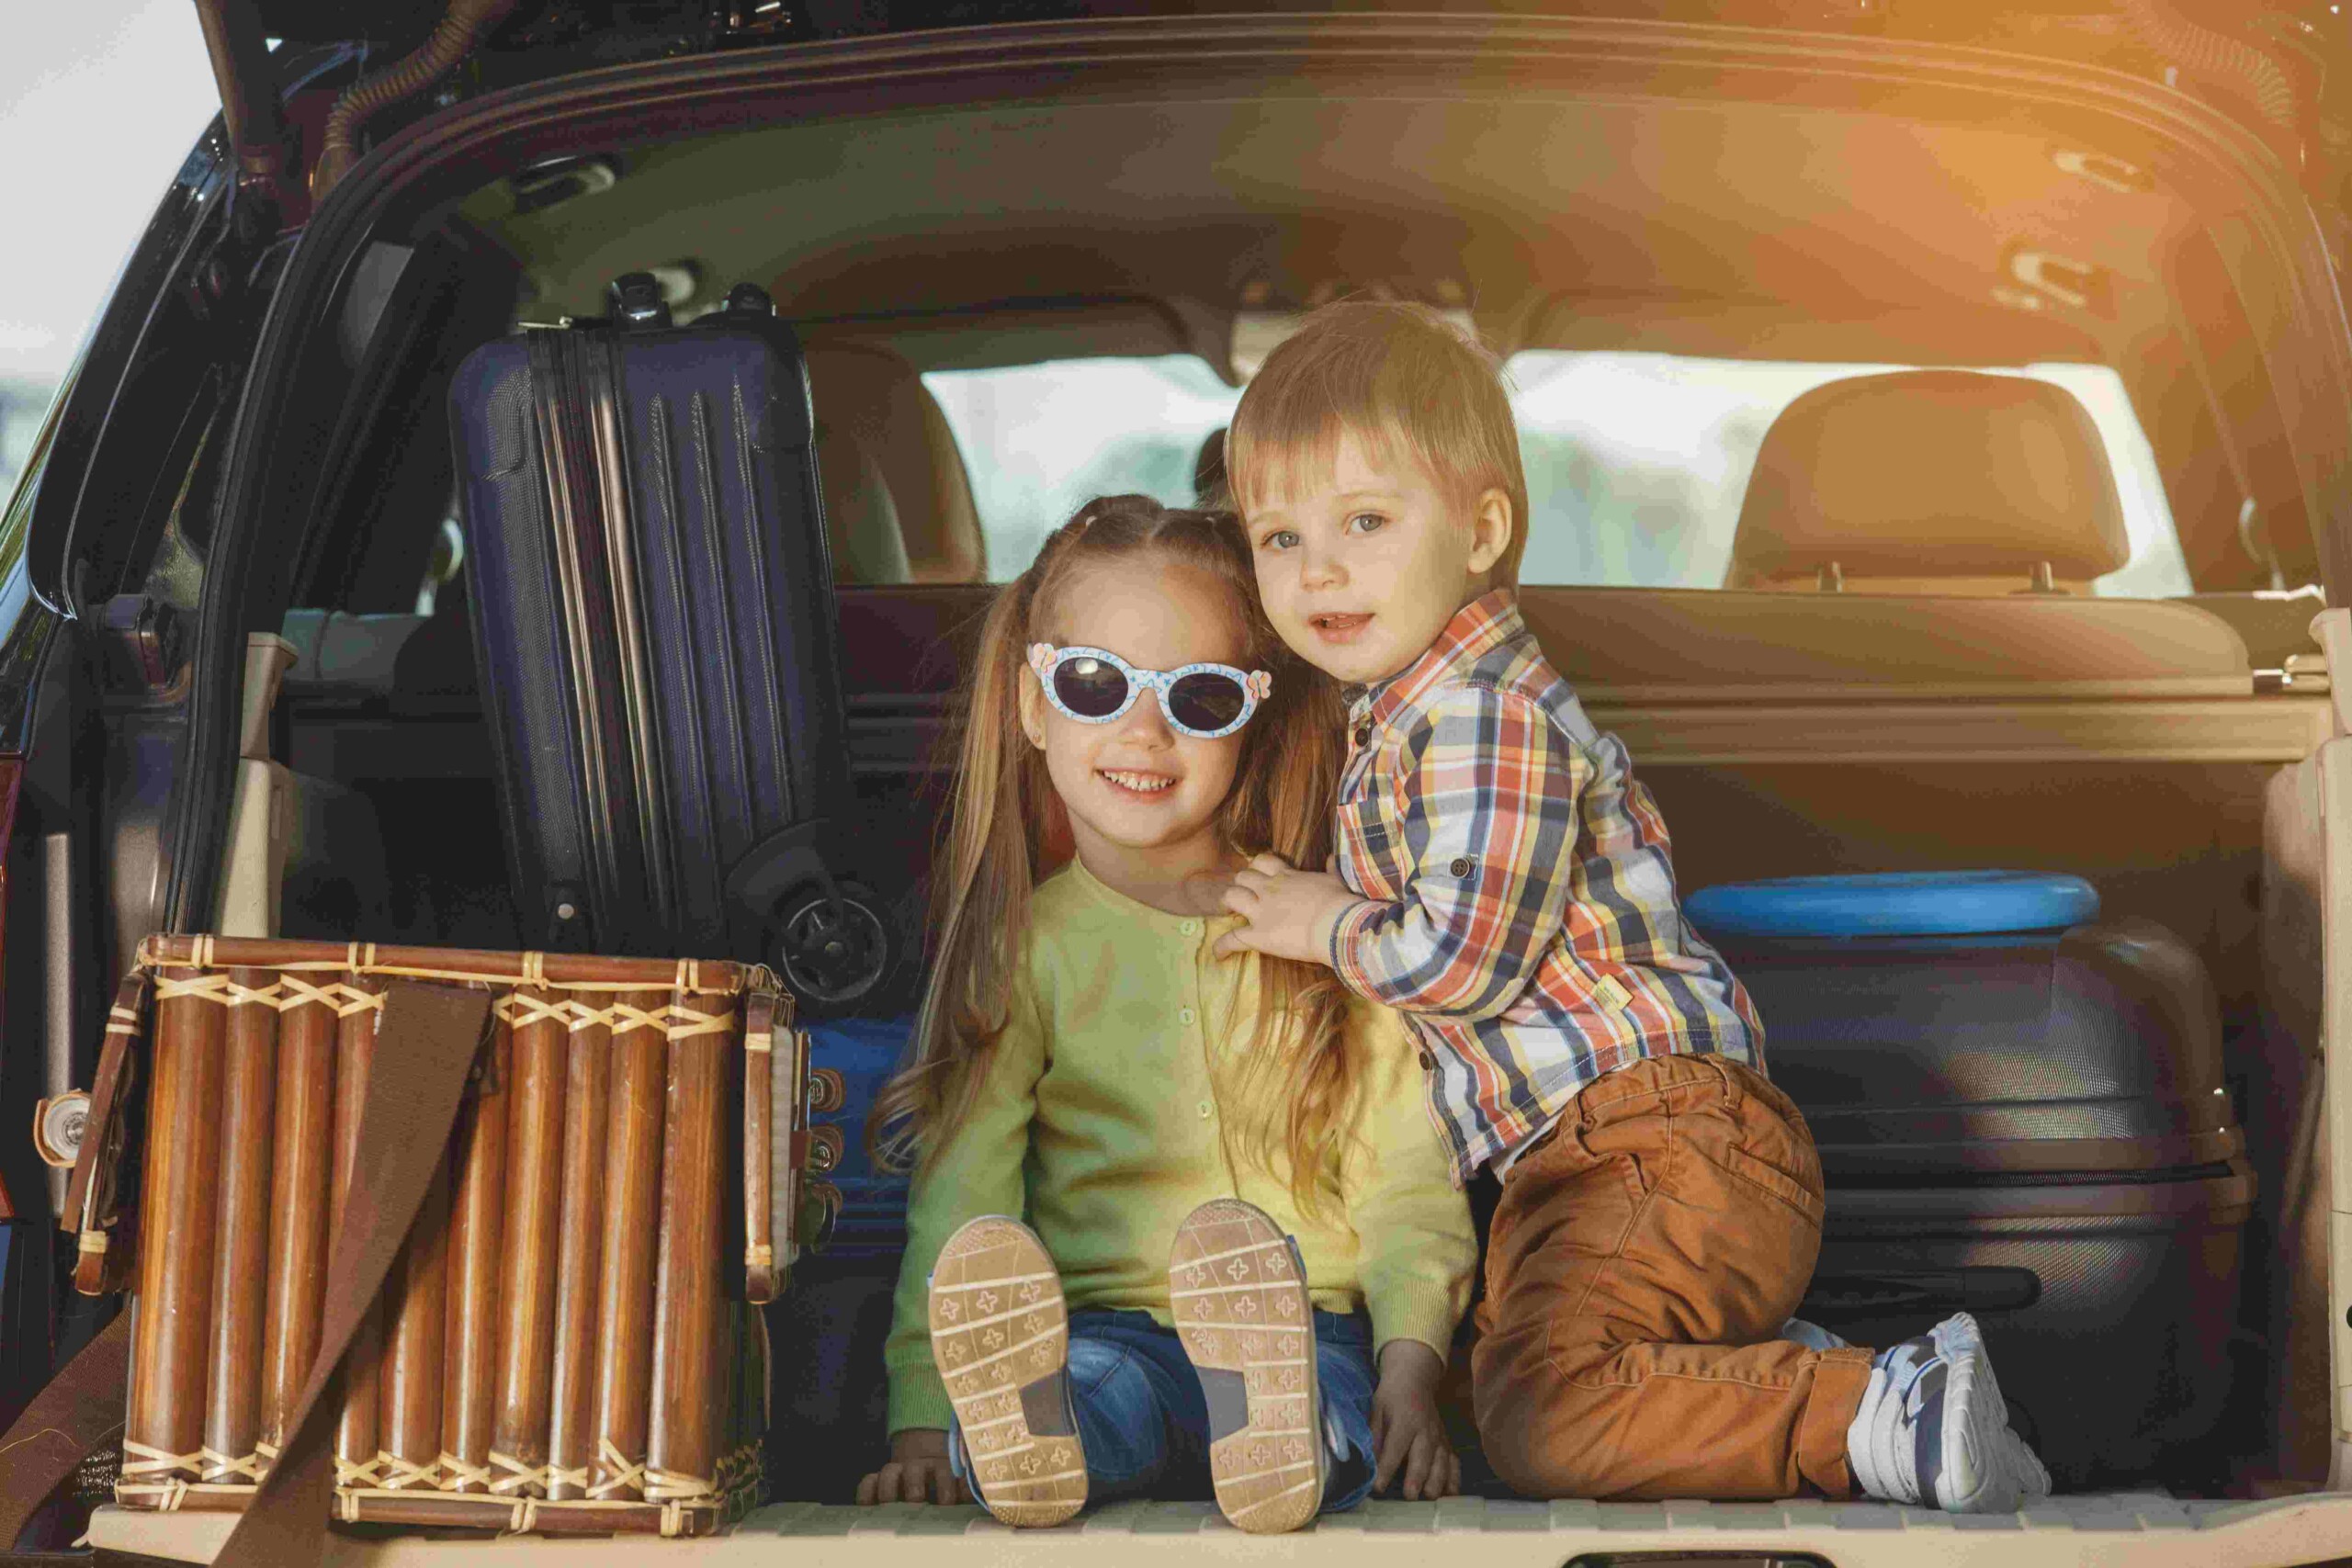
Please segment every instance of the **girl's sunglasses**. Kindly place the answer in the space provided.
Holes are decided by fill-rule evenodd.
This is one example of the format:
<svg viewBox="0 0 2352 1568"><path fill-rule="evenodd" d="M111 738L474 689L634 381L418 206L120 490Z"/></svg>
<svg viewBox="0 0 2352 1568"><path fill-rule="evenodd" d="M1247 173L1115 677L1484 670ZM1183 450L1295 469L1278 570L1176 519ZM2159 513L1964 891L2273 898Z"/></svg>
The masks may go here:
<svg viewBox="0 0 2352 1568"><path fill-rule="evenodd" d="M1260 700L1271 694L1271 674L1214 663L1193 664L1167 671L1136 669L1108 650L1088 647L1057 648L1042 642L1031 646L1028 660L1051 704L1064 716L1085 724L1111 723L1126 714L1145 687L1154 691L1170 726L1180 733L1197 739L1216 739L1238 731L1250 719Z"/></svg>

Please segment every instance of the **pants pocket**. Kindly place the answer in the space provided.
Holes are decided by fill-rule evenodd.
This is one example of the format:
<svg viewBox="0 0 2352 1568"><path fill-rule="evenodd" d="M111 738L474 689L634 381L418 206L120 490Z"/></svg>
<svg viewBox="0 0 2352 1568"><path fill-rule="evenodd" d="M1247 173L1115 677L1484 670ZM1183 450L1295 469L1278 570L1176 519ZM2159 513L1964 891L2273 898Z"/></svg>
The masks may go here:
<svg viewBox="0 0 2352 1568"><path fill-rule="evenodd" d="M1820 1196L1800 1179L1735 1144L1723 1148L1720 1161L1729 1176L1760 1190L1782 1205L1795 1211L1816 1229L1822 1224L1825 1206Z"/></svg>

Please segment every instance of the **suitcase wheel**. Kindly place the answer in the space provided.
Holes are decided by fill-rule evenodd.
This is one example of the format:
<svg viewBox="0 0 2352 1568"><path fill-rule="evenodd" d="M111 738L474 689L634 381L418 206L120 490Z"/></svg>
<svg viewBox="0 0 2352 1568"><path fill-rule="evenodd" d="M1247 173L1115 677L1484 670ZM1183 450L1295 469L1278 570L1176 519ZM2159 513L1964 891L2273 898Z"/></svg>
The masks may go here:
<svg viewBox="0 0 2352 1568"><path fill-rule="evenodd" d="M825 1007L850 1003L872 989L888 970L889 941L883 920L865 900L864 890L844 886L837 898L817 891L792 906L784 917L778 957L786 983L804 999Z"/></svg>

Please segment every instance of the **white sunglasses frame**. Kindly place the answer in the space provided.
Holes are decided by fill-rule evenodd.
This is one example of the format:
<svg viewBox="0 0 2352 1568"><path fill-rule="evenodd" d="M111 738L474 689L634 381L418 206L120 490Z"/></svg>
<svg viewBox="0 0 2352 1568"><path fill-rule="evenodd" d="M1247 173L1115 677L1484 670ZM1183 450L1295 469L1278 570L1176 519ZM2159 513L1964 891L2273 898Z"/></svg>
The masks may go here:
<svg viewBox="0 0 2352 1568"><path fill-rule="evenodd" d="M1126 716L1147 688L1155 694L1165 720L1175 732L1193 739L1216 739L1236 733L1249 723L1261 701L1272 694L1272 675L1263 670L1248 671L1218 662L1195 663L1163 671L1136 667L1111 650L1085 645L1060 647L1039 641L1028 649L1028 662L1048 704L1057 712L1078 723L1108 725ZM1243 707L1231 724L1211 732L1182 724L1172 712L1171 686L1187 676L1203 673L1231 676L1243 691ZM1070 708L1055 689L1053 675L1061 664L1080 656L1099 659L1121 671L1127 683L1127 696L1113 713L1098 716L1080 714Z"/></svg>

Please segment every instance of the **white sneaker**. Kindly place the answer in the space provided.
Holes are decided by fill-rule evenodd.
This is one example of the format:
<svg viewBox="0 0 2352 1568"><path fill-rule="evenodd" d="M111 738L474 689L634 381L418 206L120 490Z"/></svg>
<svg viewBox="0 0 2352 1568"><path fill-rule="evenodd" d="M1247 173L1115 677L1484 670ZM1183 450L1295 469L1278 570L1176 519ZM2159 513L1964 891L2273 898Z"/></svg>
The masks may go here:
<svg viewBox="0 0 2352 1568"><path fill-rule="evenodd" d="M1858 1483L1869 1497L1959 1513L2010 1513L2050 1495L2048 1472L2026 1443L2007 1426L2007 1413L1973 1317L1962 1312L1936 1325L1929 1334L1884 1350L1873 1361L1870 1382L1848 1434L1849 1458Z"/></svg>
<svg viewBox="0 0 2352 1568"><path fill-rule="evenodd" d="M1821 1351L1849 1347L1851 1343L1833 1331L1802 1319L1792 1317L1785 1322L1777 1337L1797 1343L1814 1350Z"/></svg>

